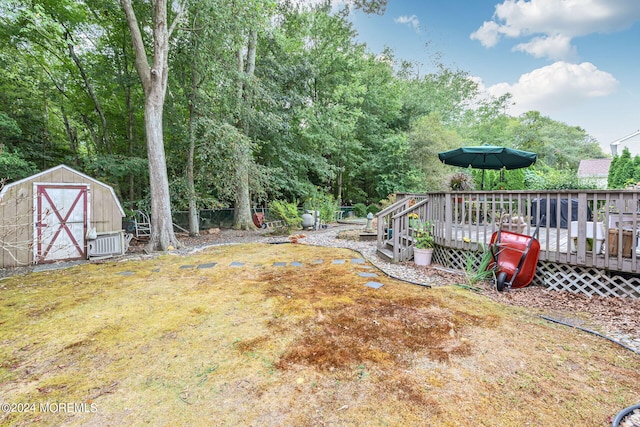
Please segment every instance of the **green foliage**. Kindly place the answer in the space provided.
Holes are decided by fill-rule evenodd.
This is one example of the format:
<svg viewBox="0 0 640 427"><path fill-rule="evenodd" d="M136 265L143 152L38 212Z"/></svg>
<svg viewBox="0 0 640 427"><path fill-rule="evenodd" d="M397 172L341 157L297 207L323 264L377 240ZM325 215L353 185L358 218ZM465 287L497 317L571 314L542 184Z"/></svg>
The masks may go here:
<svg viewBox="0 0 640 427"><path fill-rule="evenodd" d="M315 188L310 197L308 197L303 206L306 211L318 211L322 220L326 222L333 222L334 218L334 214L339 208L338 204L333 195L319 191Z"/></svg>
<svg viewBox="0 0 640 427"><path fill-rule="evenodd" d="M0 150L0 179L5 179L9 182L18 180L29 176L37 172L36 166L32 163L25 160L16 154Z"/></svg>
<svg viewBox="0 0 640 427"><path fill-rule="evenodd" d="M484 190L522 190L527 188L525 184L525 169L517 169L515 170L502 170L498 171L492 170L485 170L484 185ZM473 170L472 174L475 180L476 188L480 188L482 177L482 170Z"/></svg>
<svg viewBox="0 0 640 427"><path fill-rule="evenodd" d="M493 255L491 251L486 249L481 244L476 252L468 253L466 257L465 270L465 277L466 285L472 287L481 282L488 280L494 276L494 272L493 269L488 269L489 265L493 262ZM476 266L475 262L479 254L480 258L480 263Z"/></svg>
<svg viewBox="0 0 640 427"><path fill-rule="evenodd" d="M0 110L0 138L4 139L7 138L19 138L22 132L17 122L5 113Z"/></svg>
<svg viewBox="0 0 640 427"><path fill-rule="evenodd" d="M382 210L392 205L397 202L397 197L395 193L394 193L387 195L387 197L379 201L378 205L380 206L381 210Z"/></svg>
<svg viewBox="0 0 640 427"><path fill-rule="evenodd" d="M496 172L486 170L485 189L579 188L573 177L581 159L604 157L597 143L581 129L557 122L534 111L515 118L504 114L509 97L484 99L469 73L442 65L435 56L433 68L419 68L397 57L390 49L372 53L358 41L348 15L325 6L298 9L293 2L190 0L181 25L172 35L169 62L169 88L164 111L164 140L173 209L186 209L191 190L184 179L190 143L195 145L194 176L195 197L199 208L235 204L237 153L248 154L249 185L252 201L308 199L321 188L341 201L370 203L397 192L419 192L447 189L447 177L456 170L439 162L436 153L463 145L496 144L533 151L540 156L535 170ZM6 174L17 178L65 162L113 185L119 195L141 205L149 204L143 104L145 98L134 65L128 30L118 2L58 0L12 0L0 7L4 19L0 33L0 142L14 158L1 160ZM238 72L237 51L246 45L248 28L258 28L255 79ZM610 188L621 188L632 178L638 182L640 170L634 158L634 167L610 176ZM332 219L335 202L325 193L317 200L323 220ZM152 15L150 2L133 2L144 27ZM385 1L362 0L355 4L369 11L383 10ZM359 217L376 210L371 204L358 211ZM481 170L471 171L479 188ZM240 83L247 98L237 98ZM169 9L169 19L175 18L175 9ZM84 44L89 30L91 42ZM145 43L152 42L145 32Z"/></svg>
<svg viewBox="0 0 640 427"><path fill-rule="evenodd" d="M610 165L609 171L607 179L607 188L611 189L615 188L615 172L617 169L617 164L620 158L619 155L615 155L617 156L614 156Z"/></svg>
<svg viewBox="0 0 640 427"><path fill-rule="evenodd" d="M430 222L418 222L414 227L413 235L412 235L415 247L421 249L430 249L435 247L435 241L432 232L432 226Z"/></svg>
<svg viewBox="0 0 640 427"><path fill-rule="evenodd" d="M542 174L537 170L526 171L524 180L527 189L536 190L569 190L574 189L578 190L583 189L593 189L595 185L579 179L574 171L558 171L551 169L547 169L546 173Z"/></svg>
<svg viewBox="0 0 640 427"><path fill-rule="evenodd" d="M447 188L446 175L453 169L439 161L437 153L452 148L459 143L460 137L455 130L445 125L439 113L429 113L428 115L421 117L414 122L408 135L408 139L410 143L410 150L406 153L411 163L410 174L412 169L420 171L420 185L413 188L407 189L412 191L441 190Z"/></svg>
<svg viewBox="0 0 640 427"><path fill-rule="evenodd" d="M561 171L551 174L551 178L547 178L548 189L553 190L584 190L593 189L594 185L590 183L581 181L574 172Z"/></svg>
<svg viewBox="0 0 640 427"><path fill-rule="evenodd" d="M273 201L269 204L269 210L272 216L276 219L284 221L286 228L291 229L295 227L299 227L302 223L302 219L299 215L296 203L290 203L281 200L277 200Z"/></svg>
<svg viewBox="0 0 640 427"><path fill-rule="evenodd" d="M536 153L538 157L537 165L545 165L551 169L576 172L581 159L588 159L603 158L604 154L598 143L581 128L555 121L542 115L536 111L530 111L519 117L517 125L512 128L513 147Z"/></svg>
<svg viewBox="0 0 640 427"><path fill-rule="evenodd" d="M366 217L367 213L367 208L365 204L363 203L358 203L353 205L353 212L356 217L361 218Z"/></svg>
<svg viewBox="0 0 640 427"><path fill-rule="evenodd" d="M377 214L381 209L380 208L377 204L371 204L366 207L367 213Z"/></svg>
<svg viewBox="0 0 640 427"><path fill-rule="evenodd" d="M634 184L636 173L636 165L634 159L632 159L629 149L625 146L620 156L615 156L610 166L608 178L608 187L614 189L621 189L630 184Z"/></svg>

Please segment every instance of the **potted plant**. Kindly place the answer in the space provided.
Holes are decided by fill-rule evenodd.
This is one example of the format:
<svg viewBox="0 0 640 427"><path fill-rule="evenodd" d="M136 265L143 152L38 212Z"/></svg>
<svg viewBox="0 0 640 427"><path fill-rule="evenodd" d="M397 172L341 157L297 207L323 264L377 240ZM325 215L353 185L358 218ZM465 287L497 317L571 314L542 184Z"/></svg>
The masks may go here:
<svg viewBox="0 0 640 427"><path fill-rule="evenodd" d="M422 224L413 231L413 236L414 244L413 248L414 256L414 264L424 266L430 265L435 244L434 238L431 232L431 224L428 222Z"/></svg>
<svg viewBox="0 0 640 427"><path fill-rule="evenodd" d="M456 172L450 176L448 184L451 191L460 192L473 190L475 188L475 184L472 176L467 173L463 172ZM462 203L464 197L458 197L454 196L454 200L458 203Z"/></svg>
<svg viewBox="0 0 640 427"><path fill-rule="evenodd" d="M463 172L456 172L450 176L449 181L449 187L451 191L470 191L475 188L475 184L472 176L467 173Z"/></svg>

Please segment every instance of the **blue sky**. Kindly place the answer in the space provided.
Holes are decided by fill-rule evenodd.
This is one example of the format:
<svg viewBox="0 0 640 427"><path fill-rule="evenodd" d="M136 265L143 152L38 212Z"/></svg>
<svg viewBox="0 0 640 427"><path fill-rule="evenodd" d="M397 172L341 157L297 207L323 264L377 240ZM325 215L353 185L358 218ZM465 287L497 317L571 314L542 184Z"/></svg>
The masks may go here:
<svg viewBox="0 0 640 427"><path fill-rule="evenodd" d="M388 45L397 57L418 62L425 73L432 71L433 58L438 54L440 61L450 68L458 68L467 72L480 83L483 89L496 96L510 91L515 104L509 113L516 116L528 110L538 110L544 115L572 126L579 126L599 141L606 153L610 153L609 143L640 130L640 0L389 0L385 14L381 16L352 13L352 19L360 41L367 44L369 51L379 53ZM640 142L640 136L627 142Z"/></svg>

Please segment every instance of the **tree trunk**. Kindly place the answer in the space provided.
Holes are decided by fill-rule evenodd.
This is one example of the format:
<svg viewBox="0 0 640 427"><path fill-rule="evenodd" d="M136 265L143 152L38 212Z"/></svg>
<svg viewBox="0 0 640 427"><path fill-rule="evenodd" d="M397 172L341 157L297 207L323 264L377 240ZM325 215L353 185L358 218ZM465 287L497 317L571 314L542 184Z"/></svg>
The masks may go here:
<svg viewBox="0 0 640 427"><path fill-rule="evenodd" d="M145 127L147 138L147 151L149 166L151 201L151 238L148 246L150 250L167 250L171 245L175 248L179 247L179 243L176 238L173 229L172 216L170 204L170 197L163 140L163 129L162 125L163 107L157 97L149 96L145 101Z"/></svg>
<svg viewBox="0 0 640 427"><path fill-rule="evenodd" d="M148 249L153 251L157 250L163 251L172 247L177 248L181 246L174 235L169 190L163 135L163 112L164 96L166 85L161 84L162 79L152 74L150 81L154 84L149 92L145 91L145 125L151 196L151 235Z"/></svg>
<svg viewBox="0 0 640 427"><path fill-rule="evenodd" d="M242 138L234 143L234 158L236 162L235 168L236 186L234 217L234 229L251 230L255 229L252 219L251 212L249 182L249 167L251 155L251 149L249 145L249 140Z"/></svg>
<svg viewBox="0 0 640 427"><path fill-rule="evenodd" d="M168 75L169 36L181 15L180 13L172 25L171 29L167 29L167 0L157 0L153 2L154 9L153 30L153 63L150 67L138 22L130 0L119 0L125 13L131 36L133 48L135 53L135 65L141 80L145 96L145 124L151 195L151 237L147 248L152 251L159 250L163 251L172 247L177 248L181 246L174 235L170 202L170 198L163 137L163 111Z"/></svg>
<svg viewBox="0 0 640 427"><path fill-rule="evenodd" d="M187 168L186 172L189 209L189 236L199 236L199 219L195 187L194 176L194 165L195 149L194 120L195 111L190 111L189 128L189 146L187 162ZM190 106L190 110L194 110L194 106Z"/></svg>
<svg viewBox="0 0 640 427"><path fill-rule="evenodd" d="M342 206L342 194L343 188L342 190L343 184L343 167L339 167L338 171L337 188L337 200L338 206Z"/></svg>
<svg viewBox="0 0 640 427"><path fill-rule="evenodd" d="M197 70L198 62L198 38L197 25L198 13L196 12L192 26L194 28L193 39L193 55L191 89L191 93L189 101L189 145L186 171L189 214L188 212L189 226L189 236L199 236L199 222L197 202L197 198L194 179L195 135L195 120L197 112L198 92L198 74Z"/></svg>
<svg viewBox="0 0 640 427"><path fill-rule="evenodd" d="M255 226L252 221L249 182L249 170L252 158L252 153L248 138L245 140L237 141L234 147L234 151L236 186L234 217L234 222L233 229L254 230ZM239 48L237 55L239 72L244 74L249 82L253 77L255 70L256 49L257 43L257 30L251 29L249 36L246 70L244 70L243 63L242 52ZM238 88L238 102L241 107L240 110L245 110L250 108L251 101L250 84L244 84L240 82ZM238 120L238 127L244 134L248 136L248 130L243 124L242 120Z"/></svg>

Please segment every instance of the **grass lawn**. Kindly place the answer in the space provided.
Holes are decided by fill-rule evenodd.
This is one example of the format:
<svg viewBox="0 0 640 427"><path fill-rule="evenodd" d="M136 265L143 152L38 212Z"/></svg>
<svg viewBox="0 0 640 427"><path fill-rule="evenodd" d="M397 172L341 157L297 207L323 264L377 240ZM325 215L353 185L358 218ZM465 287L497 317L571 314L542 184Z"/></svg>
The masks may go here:
<svg viewBox="0 0 640 427"><path fill-rule="evenodd" d="M454 287L426 288L389 279L376 270L350 260L361 257L350 250L293 245L253 244L212 248L188 257L168 255L152 260L84 265L64 270L37 273L0 280L0 425L39 425L120 426L124 425L317 426L553 426L558 425L607 426L618 411L640 400L640 357L599 337L541 320L536 313L495 303L480 295ZM377 289L365 286L370 279L385 285ZM363 272L380 274L375 278L360 277ZM232 261L243 262L244 266L231 266ZM288 266L273 266L275 262L286 262Z"/></svg>

